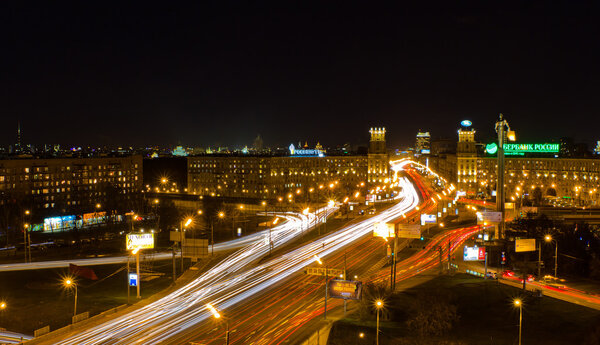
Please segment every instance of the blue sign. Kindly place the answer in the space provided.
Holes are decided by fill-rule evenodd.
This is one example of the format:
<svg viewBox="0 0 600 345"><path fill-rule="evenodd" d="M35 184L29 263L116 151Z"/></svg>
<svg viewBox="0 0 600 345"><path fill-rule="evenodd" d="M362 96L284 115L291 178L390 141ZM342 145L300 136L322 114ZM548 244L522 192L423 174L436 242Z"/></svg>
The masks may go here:
<svg viewBox="0 0 600 345"><path fill-rule="evenodd" d="M313 156L320 157L324 157L324 155L323 151L315 149L296 149L294 145L290 144L288 148L291 156L302 157L308 157Z"/></svg>
<svg viewBox="0 0 600 345"><path fill-rule="evenodd" d="M138 278L136 273L130 273L129 276L129 286L137 286L137 284Z"/></svg>
<svg viewBox="0 0 600 345"><path fill-rule="evenodd" d="M472 124L473 123L469 120L463 120L462 122L461 120L461 125L464 127L470 127Z"/></svg>

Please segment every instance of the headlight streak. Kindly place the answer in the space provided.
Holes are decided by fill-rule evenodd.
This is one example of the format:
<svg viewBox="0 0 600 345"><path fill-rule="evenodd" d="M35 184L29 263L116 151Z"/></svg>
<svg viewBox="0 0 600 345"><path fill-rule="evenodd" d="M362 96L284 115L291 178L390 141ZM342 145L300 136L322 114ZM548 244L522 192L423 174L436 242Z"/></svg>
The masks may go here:
<svg viewBox="0 0 600 345"><path fill-rule="evenodd" d="M269 252L269 246L262 238L266 231L257 233L252 243L234 253L187 285L156 301L127 314L89 329L62 341L58 344L154 344L162 342L212 316L205 308L205 303L210 303L218 309L222 311L264 290L306 267L314 263L314 255L324 257L360 238L371 233L374 223L391 221L406 213L418 205L419 197L412 184L405 177L398 180L402 191L397 204L373 217L330 234L282 256L272 259L258 267L250 266ZM335 212L335 208L326 208L319 209L316 216L312 213L307 216L287 213L279 215L288 221L272 229L271 236L275 246L279 246L295 238L301 233L303 224L309 224L323 221L325 213Z"/></svg>

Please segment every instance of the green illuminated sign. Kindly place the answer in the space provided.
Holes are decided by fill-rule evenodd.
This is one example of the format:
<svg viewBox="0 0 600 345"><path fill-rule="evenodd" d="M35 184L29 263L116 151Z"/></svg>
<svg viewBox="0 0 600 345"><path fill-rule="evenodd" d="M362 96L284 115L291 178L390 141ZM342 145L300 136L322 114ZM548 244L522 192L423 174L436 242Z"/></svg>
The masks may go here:
<svg viewBox="0 0 600 345"><path fill-rule="evenodd" d="M496 143L486 144L486 152L489 154L496 154L498 147Z"/></svg>
<svg viewBox="0 0 600 345"><path fill-rule="evenodd" d="M504 153L506 155L523 155L527 153L534 153L557 154L559 151L559 143L539 143L527 144L511 143L507 143L503 145ZM489 154L496 154L498 148L496 143L486 144L486 152Z"/></svg>

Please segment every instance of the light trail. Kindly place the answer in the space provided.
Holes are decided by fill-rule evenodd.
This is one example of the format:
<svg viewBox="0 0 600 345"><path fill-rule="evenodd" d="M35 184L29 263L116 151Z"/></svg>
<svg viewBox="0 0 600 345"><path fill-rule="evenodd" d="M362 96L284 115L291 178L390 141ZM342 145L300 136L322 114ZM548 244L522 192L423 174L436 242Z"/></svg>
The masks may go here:
<svg viewBox="0 0 600 345"><path fill-rule="evenodd" d="M251 267L269 252L269 247L265 240L258 240L237 251L187 285L153 303L127 314L86 330L80 334L74 335L58 344L157 344L165 341L211 317L211 313L204 306L209 303L226 314L227 308L247 299L298 272L314 262L314 254L324 259L328 255L342 248L372 231L374 223L393 221L417 206L419 202L419 196L411 183L405 178L399 178L396 183L401 187L402 193L397 204L375 216L356 224L351 225L256 267ZM309 219L302 219L297 216L287 221L279 230L273 229L271 233L274 244L278 246L298 236L302 228L302 222L310 223ZM317 217L322 218L326 212L334 212L329 208L319 210Z"/></svg>

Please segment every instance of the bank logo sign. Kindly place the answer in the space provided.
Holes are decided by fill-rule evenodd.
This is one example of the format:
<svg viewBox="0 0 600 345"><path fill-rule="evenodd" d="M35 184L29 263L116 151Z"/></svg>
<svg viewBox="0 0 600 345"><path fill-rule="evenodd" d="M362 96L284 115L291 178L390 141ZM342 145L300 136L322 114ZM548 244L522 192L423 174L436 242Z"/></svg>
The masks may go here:
<svg viewBox="0 0 600 345"><path fill-rule="evenodd" d="M528 153L549 154L559 154L560 144L556 143L507 143L503 145L504 153L506 155L524 155ZM486 151L488 154L493 155L497 153L498 147L496 143L491 143L486 145Z"/></svg>
<svg viewBox="0 0 600 345"><path fill-rule="evenodd" d="M324 155L323 151L314 149L296 149L293 143L288 147L291 156L302 157L324 157Z"/></svg>

